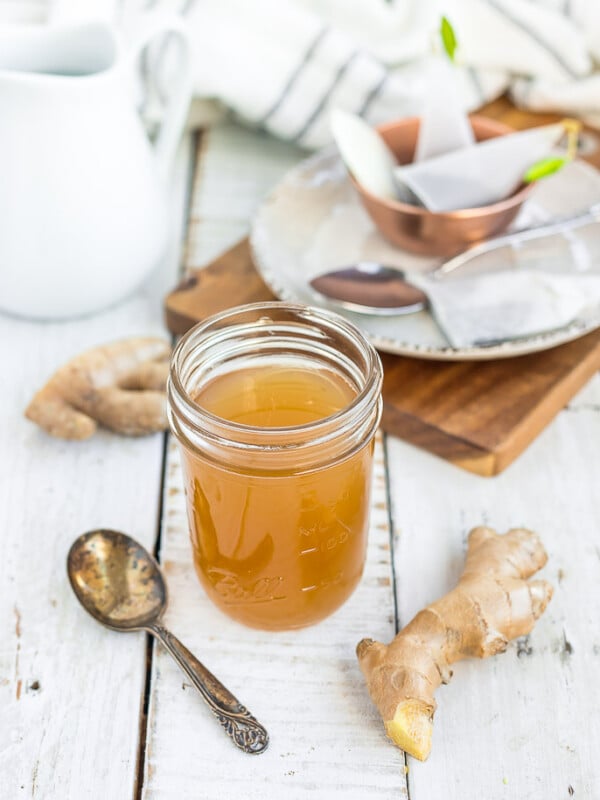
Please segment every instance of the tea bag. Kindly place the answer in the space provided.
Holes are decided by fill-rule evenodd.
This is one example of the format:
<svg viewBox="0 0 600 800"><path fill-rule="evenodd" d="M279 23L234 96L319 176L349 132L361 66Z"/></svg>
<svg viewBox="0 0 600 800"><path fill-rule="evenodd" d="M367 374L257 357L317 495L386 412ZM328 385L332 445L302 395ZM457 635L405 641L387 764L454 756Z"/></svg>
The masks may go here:
<svg viewBox="0 0 600 800"><path fill-rule="evenodd" d="M430 59L428 66L427 94L420 122L418 139L413 162L420 162L447 153L473 145L475 140L467 115L463 109L458 94L453 65L443 57Z"/></svg>
<svg viewBox="0 0 600 800"><path fill-rule="evenodd" d="M394 171L397 181L409 187L431 211L440 212L479 207L497 202L510 196L522 182L524 174L531 165L548 156L564 134L564 124L558 123L498 137L443 155L420 162L397 167Z"/></svg>
<svg viewBox="0 0 600 800"><path fill-rule="evenodd" d="M547 273L541 270L504 270L448 280L433 280L422 275L410 280L426 292L434 318L453 347L490 346L509 340L533 335L561 328L589 312L596 312L600 307L600 274Z"/></svg>

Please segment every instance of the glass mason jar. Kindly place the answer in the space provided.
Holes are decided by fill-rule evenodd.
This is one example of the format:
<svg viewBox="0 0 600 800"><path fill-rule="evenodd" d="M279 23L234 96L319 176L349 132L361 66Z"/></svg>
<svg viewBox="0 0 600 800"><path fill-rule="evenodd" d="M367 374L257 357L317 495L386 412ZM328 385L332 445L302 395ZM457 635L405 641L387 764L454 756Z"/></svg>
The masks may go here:
<svg viewBox="0 0 600 800"><path fill-rule="evenodd" d="M332 312L277 301L238 307L212 317L195 326L180 341L173 354L168 389L169 424L180 445L195 569L209 597L224 613L249 626L272 630L296 628L318 622L336 610L351 594L360 580L365 560L374 437L381 415L382 368L378 354L356 327Z"/></svg>

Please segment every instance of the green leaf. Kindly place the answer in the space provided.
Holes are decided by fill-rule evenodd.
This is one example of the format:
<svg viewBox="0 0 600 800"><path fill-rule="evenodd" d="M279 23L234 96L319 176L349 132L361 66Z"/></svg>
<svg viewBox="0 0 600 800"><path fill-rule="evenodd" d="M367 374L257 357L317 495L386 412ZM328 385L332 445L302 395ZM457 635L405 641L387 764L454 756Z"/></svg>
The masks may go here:
<svg viewBox="0 0 600 800"><path fill-rule="evenodd" d="M455 54L458 44L454 29L446 16L442 16L440 27L440 34L444 48L450 60L454 61Z"/></svg>
<svg viewBox="0 0 600 800"><path fill-rule="evenodd" d="M529 167L523 177L524 183L530 183L555 173L559 171L567 162L569 158L554 156L545 158L535 163Z"/></svg>

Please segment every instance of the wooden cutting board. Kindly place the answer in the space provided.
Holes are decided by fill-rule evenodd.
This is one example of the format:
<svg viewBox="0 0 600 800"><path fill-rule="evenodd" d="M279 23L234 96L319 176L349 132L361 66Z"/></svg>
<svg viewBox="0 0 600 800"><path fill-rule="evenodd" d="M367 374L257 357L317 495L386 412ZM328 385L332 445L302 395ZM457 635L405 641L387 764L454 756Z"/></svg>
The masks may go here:
<svg viewBox="0 0 600 800"><path fill-rule="evenodd" d="M569 400L600 367L600 329L578 340L544 352L511 359L486 362L439 362L382 354L384 373L382 426L384 430L479 475L490 476L500 473L519 455ZM165 299L166 324L173 333L182 334L195 323L216 312L245 303L275 299L253 266L248 240L244 239L209 265L193 272Z"/></svg>

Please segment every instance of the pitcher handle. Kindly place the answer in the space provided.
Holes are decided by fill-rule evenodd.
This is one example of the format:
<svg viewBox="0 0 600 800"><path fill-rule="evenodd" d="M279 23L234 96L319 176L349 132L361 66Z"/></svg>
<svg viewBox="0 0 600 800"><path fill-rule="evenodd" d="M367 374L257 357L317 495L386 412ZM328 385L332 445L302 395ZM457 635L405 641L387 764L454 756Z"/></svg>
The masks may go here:
<svg viewBox="0 0 600 800"><path fill-rule="evenodd" d="M187 117L192 96L192 62L191 43L181 18L175 15L158 13L149 15L134 41L131 53L133 61L137 63L145 49L156 39L167 34L174 34L181 42L179 73L170 93L154 146L161 177L167 180Z"/></svg>

